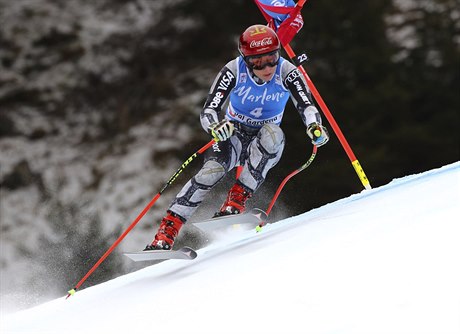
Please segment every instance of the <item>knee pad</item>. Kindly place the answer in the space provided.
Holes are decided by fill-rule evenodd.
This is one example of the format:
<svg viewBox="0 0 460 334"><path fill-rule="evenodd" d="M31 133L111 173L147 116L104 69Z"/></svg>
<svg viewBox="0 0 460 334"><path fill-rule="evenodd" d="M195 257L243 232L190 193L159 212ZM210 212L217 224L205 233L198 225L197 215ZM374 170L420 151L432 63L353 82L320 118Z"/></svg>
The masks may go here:
<svg viewBox="0 0 460 334"><path fill-rule="evenodd" d="M258 131L257 139L253 141L249 147L249 154L240 177L240 182L247 187L255 192L264 181L268 171L278 163L281 157L285 144L284 134L280 127L274 124L266 124Z"/></svg>
<svg viewBox="0 0 460 334"><path fill-rule="evenodd" d="M202 168L195 177L195 181L199 184L206 186L212 187L225 176L226 172L225 168L218 162L214 160L209 160L205 162Z"/></svg>
<svg viewBox="0 0 460 334"><path fill-rule="evenodd" d="M258 134L258 139L261 145L267 152L271 154L275 154L278 152L283 150L285 141L285 137L283 132L279 126L275 124L265 124L260 130Z"/></svg>

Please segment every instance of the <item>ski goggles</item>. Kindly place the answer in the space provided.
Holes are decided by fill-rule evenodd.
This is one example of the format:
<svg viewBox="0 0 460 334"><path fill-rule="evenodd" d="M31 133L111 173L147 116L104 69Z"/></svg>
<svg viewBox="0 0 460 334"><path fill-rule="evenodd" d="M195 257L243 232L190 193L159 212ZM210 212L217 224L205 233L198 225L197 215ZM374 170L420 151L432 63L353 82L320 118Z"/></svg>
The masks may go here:
<svg viewBox="0 0 460 334"><path fill-rule="evenodd" d="M268 66L270 67L274 67L279 63L280 53L279 55L279 50L276 50L269 53L260 55L252 56L248 56L244 57L244 59L248 67L252 70L261 70Z"/></svg>

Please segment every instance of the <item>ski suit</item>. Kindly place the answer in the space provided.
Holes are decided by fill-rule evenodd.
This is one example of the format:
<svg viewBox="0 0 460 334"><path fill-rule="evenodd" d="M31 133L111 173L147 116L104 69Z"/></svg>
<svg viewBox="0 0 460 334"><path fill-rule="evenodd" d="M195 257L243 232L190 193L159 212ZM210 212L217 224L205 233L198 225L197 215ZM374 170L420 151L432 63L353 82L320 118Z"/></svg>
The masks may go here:
<svg viewBox="0 0 460 334"><path fill-rule="evenodd" d="M240 55L228 63L223 67L213 82L200 117L202 127L207 131L209 126L224 116L220 114L225 110L225 117L235 125L235 132L228 140L216 143L204 155L204 164L200 171L185 184L168 209L186 220L190 218L208 193L230 170L239 165L243 166L238 182L248 191L252 193L256 191L264 181L268 171L279 162L284 148L285 138L280 126L287 101L290 96L306 127L312 123L321 123L321 117L313 102L310 91L303 77L293 64L281 57L275 73L269 82L263 82L250 71Z"/></svg>

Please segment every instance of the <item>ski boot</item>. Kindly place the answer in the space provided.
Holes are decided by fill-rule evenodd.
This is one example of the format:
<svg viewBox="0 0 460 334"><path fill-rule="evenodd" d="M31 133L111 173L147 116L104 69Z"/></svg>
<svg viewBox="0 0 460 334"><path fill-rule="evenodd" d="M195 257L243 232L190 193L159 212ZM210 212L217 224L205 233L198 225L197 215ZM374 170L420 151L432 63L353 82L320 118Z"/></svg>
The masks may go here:
<svg viewBox="0 0 460 334"><path fill-rule="evenodd" d="M226 200L223 204L219 211L214 214L214 217L219 217L223 216L244 213L246 200L252 197L252 192L238 183L236 183L230 190Z"/></svg>
<svg viewBox="0 0 460 334"><path fill-rule="evenodd" d="M181 228L185 221L182 217L170 211L167 211L167 215L162 219L159 229L153 241L150 245L147 245L144 251L151 250L169 250L173 248L174 241L178 234Z"/></svg>

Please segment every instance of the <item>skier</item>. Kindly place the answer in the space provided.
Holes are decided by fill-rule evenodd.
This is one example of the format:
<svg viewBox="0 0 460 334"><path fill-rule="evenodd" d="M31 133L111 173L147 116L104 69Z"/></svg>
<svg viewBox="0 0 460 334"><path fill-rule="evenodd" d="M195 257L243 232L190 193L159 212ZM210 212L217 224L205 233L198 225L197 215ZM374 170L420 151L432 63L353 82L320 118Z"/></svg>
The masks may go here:
<svg viewBox="0 0 460 334"><path fill-rule="evenodd" d="M227 198L215 216L244 213L246 200L251 197L265 180L268 171L276 165L280 159L284 148L285 138L280 126L285 106L290 96L306 127L306 132L313 144L319 147L329 140L328 132L322 124L320 115L312 99L310 91L303 77L294 65L280 56L280 42L274 30L264 25L254 25L247 28L240 37L238 47L240 55L226 64L214 80L200 116L201 125L217 142L205 153L204 164L199 172L187 182L174 199L161 223L152 243L146 246L145 250L168 250L173 247L174 241L183 225L192 215L208 193L230 170L239 165L243 167L240 176L229 192ZM225 115L220 116L225 104Z"/></svg>

